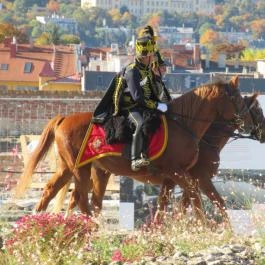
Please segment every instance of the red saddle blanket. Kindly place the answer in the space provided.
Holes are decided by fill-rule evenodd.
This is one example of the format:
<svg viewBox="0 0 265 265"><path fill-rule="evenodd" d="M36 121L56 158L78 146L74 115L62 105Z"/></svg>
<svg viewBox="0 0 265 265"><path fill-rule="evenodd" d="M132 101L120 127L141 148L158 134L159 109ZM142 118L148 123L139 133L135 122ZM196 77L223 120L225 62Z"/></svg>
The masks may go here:
<svg viewBox="0 0 265 265"><path fill-rule="evenodd" d="M105 132L103 127L99 124L90 124L85 136L79 152L78 156L76 160L75 167L80 167L96 159L106 156L121 156L125 144L120 143L112 144L107 144L105 140ZM164 116L161 117L162 121L160 126L158 130L154 134L150 136L148 151L148 157L153 160L159 157L164 151L166 147L168 138L167 122Z"/></svg>

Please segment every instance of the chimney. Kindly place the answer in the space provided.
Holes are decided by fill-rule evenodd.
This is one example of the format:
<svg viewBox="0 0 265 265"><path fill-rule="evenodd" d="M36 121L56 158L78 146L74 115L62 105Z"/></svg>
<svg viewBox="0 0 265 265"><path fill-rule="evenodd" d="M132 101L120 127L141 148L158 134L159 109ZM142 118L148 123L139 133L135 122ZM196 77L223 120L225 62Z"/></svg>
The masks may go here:
<svg viewBox="0 0 265 265"><path fill-rule="evenodd" d="M193 56L194 64L196 65L200 63L200 45L198 44L194 44L193 49Z"/></svg>
<svg viewBox="0 0 265 265"><path fill-rule="evenodd" d="M15 58L16 56L17 48L17 44L16 39L14 36L12 42L10 45L10 56L11 58Z"/></svg>

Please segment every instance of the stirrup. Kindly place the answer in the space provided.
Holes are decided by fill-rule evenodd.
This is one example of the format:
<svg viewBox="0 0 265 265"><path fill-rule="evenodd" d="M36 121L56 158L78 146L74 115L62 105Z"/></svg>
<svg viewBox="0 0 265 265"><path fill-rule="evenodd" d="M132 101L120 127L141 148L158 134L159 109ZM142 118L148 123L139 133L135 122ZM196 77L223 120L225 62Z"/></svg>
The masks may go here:
<svg viewBox="0 0 265 265"><path fill-rule="evenodd" d="M143 161L141 162L143 166L147 166L150 165L150 161L147 157L143 156L142 156L141 160Z"/></svg>
<svg viewBox="0 0 265 265"><path fill-rule="evenodd" d="M143 158L136 159L132 161L131 165L131 169L134 171L138 171L140 168L144 166L148 166L150 163L149 159L143 157Z"/></svg>

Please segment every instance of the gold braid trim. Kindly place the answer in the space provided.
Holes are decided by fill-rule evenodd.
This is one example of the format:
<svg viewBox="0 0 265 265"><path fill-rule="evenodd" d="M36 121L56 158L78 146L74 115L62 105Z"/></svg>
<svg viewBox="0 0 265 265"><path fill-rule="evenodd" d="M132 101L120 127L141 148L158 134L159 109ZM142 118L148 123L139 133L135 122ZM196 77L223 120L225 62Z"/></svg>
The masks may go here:
<svg viewBox="0 0 265 265"><path fill-rule="evenodd" d="M116 77L116 81L115 88L113 96L114 109L113 116L116 116L118 114L119 110L119 102L120 96L123 91L122 92L123 84L123 75L120 75ZM135 65L135 63L132 63L127 66L125 71L124 74L128 69L132 69Z"/></svg>
<svg viewBox="0 0 265 265"><path fill-rule="evenodd" d="M146 70L141 70L140 68L140 73L142 77L142 78L147 77L148 80L147 81L144 85L143 87L145 99L144 100L147 108L151 109L155 109L157 105L158 104L154 101L150 99L148 99L152 93L152 87L151 89L152 83L152 76L151 72Z"/></svg>
<svg viewBox="0 0 265 265"><path fill-rule="evenodd" d="M113 98L114 106L114 110L113 114L114 116L118 114L119 110L119 101L118 103L119 96L122 91L122 85L123 79L120 75L119 77L116 77L115 92L114 90Z"/></svg>

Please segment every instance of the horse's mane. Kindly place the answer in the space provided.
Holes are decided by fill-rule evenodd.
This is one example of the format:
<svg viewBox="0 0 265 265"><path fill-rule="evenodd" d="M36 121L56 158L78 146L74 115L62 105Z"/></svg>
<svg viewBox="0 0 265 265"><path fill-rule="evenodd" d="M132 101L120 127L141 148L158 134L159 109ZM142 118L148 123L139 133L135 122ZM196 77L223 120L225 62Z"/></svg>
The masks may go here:
<svg viewBox="0 0 265 265"><path fill-rule="evenodd" d="M169 109L174 113L180 114L180 116L183 116L182 122L188 127L191 121L192 123L192 119L196 117L196 114L198 110L201 106L205 100L212 100L217 97L224 94L224 85L228 83L224 80L222 79L212 83L204 84L172 100L169 105Z"/></svg>

